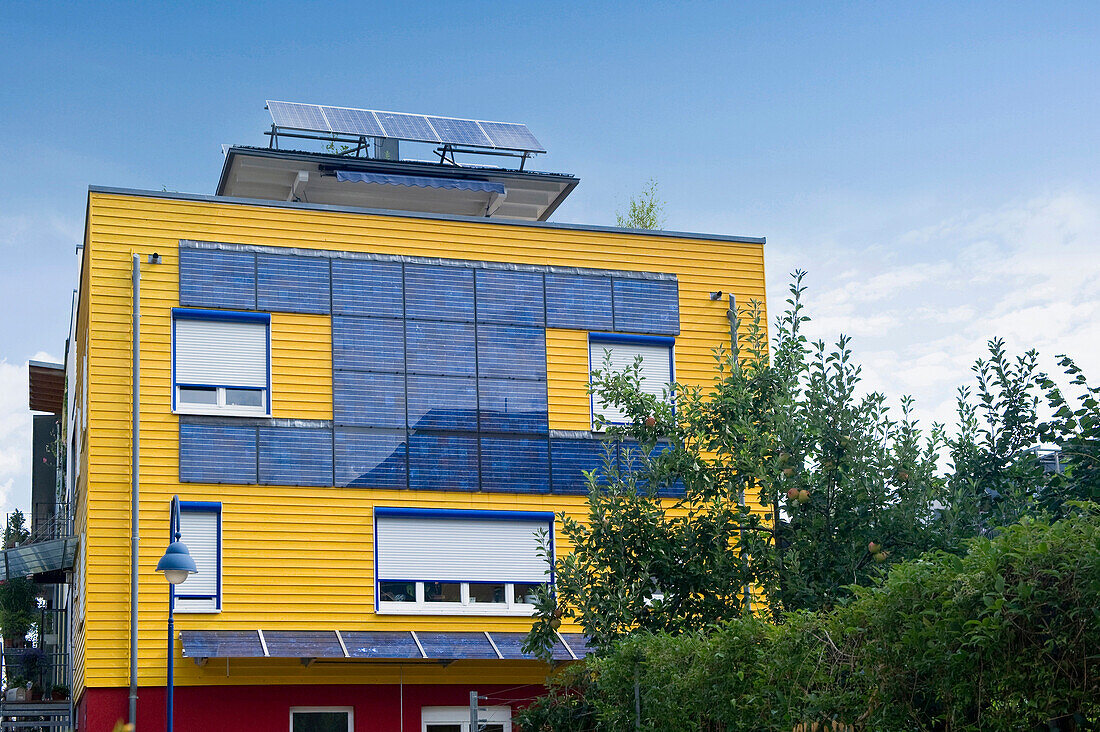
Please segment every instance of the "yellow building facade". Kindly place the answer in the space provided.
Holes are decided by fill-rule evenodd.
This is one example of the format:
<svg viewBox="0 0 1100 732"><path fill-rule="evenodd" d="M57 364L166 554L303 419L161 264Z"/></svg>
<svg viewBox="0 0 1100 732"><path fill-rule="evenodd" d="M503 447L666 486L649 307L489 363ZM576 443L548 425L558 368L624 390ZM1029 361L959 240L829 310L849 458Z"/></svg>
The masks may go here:
<svg viewBox="0 0 1100 732"><path fill-rule="evenodd" d="M353 730L443 730L473 689L487 698L488 715L506 715L537 694L549 667L518 652L517 642L530 627L531 567L513 555L525 551L524 527L555 526L551 513L583 514L583 467L591 467L594 409L588 388L592 354L606 348L646 357L646 366L681 383L701 386L713 378L713 349L729 342L728 298L764 301L763 239L613 229L207 196L92 188L89 197L75 330L74 423L76 533L80 540L73 585L73 692L81 729L106 729L127 715L129 684L134 341L139 341L137 704L139 729L163 726L169 585L154 570L168 543L172 496L182 501L181 537L201 561L198 574L177 588L174 647L176 723L183 729L285 729L299 719L344 720ZM584 656L580 629L566 626L556 656L561 662Z"/></svg>

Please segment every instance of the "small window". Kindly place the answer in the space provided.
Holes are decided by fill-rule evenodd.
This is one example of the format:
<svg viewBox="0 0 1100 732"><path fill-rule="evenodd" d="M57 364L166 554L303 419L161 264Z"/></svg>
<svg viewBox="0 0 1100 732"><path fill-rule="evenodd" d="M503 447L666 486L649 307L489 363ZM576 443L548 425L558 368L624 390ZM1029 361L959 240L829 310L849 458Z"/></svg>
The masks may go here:
<svg viewBox="0 0 1100 732"><path fill-rule="evenodd" d="M173 338L174 410L181 413L218 414L246 416L270 414L269 314L177 309L173 313Z"/></svg>
<svg viewBox="0 0 1100 732"><path fill-rule="evenodd" d="M290 732L354 732L353 707L291 707L290 712Z"/></svg>
<svg viewBox="0 0 1100 732"><path fill-rule="evenodd" d="M608 357L612 371L621 372L635 363L636 359L641 358L641 391L663 399L665 392L674 379L673 368L673 351L674 339L668 337L601 334L591 333L589 339L590 370L604 370ZM627 418L618 408L601 403L598 394L593 394L591 405L593 426L597 429L600 422L615 424L624 424Z"/></svg>
<svg viewBox="0 0 1100 732"><path fill-rule="evenodd" d="M220 611L221 570L221 505L217 503L203 503L181 502L180 507L180 540L186 545L198 571L188 576L187 580L175 587L175 612L207 613Z"/></svg>

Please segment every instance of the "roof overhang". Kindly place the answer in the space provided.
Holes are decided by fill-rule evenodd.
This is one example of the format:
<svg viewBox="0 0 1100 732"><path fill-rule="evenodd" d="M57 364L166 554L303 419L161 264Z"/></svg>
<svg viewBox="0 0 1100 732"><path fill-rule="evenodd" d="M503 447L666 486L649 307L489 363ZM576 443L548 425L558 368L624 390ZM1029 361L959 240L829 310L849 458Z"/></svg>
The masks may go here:
<svg viewBox="0 0 1100 732"><path fill-rule="evenodd" d="M216 194L220 196L391 210L534 221L545 221L579 183L579 178L569 175L409 161L389 161L305 152L231 146L227 151ZM362 173L361 180L348 180Z"/></svg>
<svg viewBox="0 0 1100 732"><path fill-rule="evenodd" d="M46 412L61 414L63 407L65 387L64 365L31 360L28 364L29 370L29 408L33 411Z"/></svg>

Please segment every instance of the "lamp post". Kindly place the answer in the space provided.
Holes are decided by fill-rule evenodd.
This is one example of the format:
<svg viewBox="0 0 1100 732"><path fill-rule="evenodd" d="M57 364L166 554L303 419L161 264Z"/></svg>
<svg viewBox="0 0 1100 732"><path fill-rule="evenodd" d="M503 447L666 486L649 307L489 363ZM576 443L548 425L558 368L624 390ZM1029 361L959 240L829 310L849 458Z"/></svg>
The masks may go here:
<svg viewBox="0 0 1100 732"><path fill-rule="evenodd" d="M166 700L166 732L173 732L174 678L174 615L175 586L185 581L191 573L197 573L197 567L186 546L180 539L180 515L179 500L178 495L172 498L170 521L170 543L164 555L157 564L156 571L162 572L169 584L167 677Z"/></svg>

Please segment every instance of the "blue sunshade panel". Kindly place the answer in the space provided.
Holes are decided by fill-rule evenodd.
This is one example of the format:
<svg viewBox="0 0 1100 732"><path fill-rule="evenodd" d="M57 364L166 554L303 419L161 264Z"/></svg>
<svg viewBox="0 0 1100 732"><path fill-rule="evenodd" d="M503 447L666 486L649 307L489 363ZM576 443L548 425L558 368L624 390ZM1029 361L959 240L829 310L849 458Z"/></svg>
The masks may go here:
<svg viewBox="0 0 1100 732"><path fill-rule="evenodd" d="M470 322L474 321L474 272L472 268L423 265L407 265L405 272L405 317L410 318L420 318L430 320L448 320Z"/></svg>
<svg viewBox="0 0 1100 732"><path fill-rule="evenodd" d="M613 281L614 297L614 330L619 331L652 334L679 335L678 282L668 280L630 279L615 277Z"/></svg>
<svg viewBox="0 0 1100 732"><path fill-rule="evenodd" d="M257 261L258 306L260 310L323 314L330 313L330 276L328 259L316 257L273 255L259 255Z"/></svg>
<svg viewBox="0 0 1100 732"><path fill-rule="evenodd" d="M547 327L557 328L605 331L614 328L611 277L555 274L546 274Z"/></svg>
<svg viewBox="0 0 1100 732"><path fill-rule="evenodd" d="M522 648L529 634L518 632L504 632L492 631L490 635L504 659L509 660L540 660L536 655L522 652ZM573 659L561 641L555 638L552 648L552 656L555 661L567 661ZM578 653L578 658L582 654Z"/></svg>
<svg viewBox="0 0 1100 732"><path fill-rule="evenodd" d="M343 656L343 650L339 639L334 631L317 631L299 630L289 631L269 630L264 632L264 638L269 656L276 658L338 658Z"/></svg>
<svg viewBox="0 0 1100 732"><path fill-rule="evenodd" d="M393 373L403 373L405 369L405 337L403 321L397 319L347 316L334 316L332 320L333 338L333 367L338 370L351 370Z"/></svg>
<svg viewBox="0 0 1100 732"><path fill-rule="evenodd" d="M250 426L237 426L182 423L180 427L179 447L180 451L180 482L252 484L257 484L257 428Z"/></svg>
<svg viewBox="0 0 1100 732"><path fill-rule="evenodd" d="M184 657L196 659L201 658L248 658L266 656L257 630L181 630L179 634Z"/></svg>
<svg viewBox="0 0 1100 732"><path fill-rule="evenodd" d="M254 253L244 252L180 248L179 269L180 305L195 307L236 308L256 308L256 262Z"/></svg>
<svg viewBox="0 0 1100 732"><path fill-rule="evenodd" d="M418 632L417 634L428 658L435 659L498 659L499 657L485 634L481 632Z"/></svg>
<svg viewBox="0 0 1100 732"><path fill-rule="evenodd" d="M278 485L329 486L334 484L333 467L332 432L331 428L311 428L264 426L259 428L259 480L261 484Z"/></svg>
<svg viewBox="0 0 1100 732"><path fill-rule="evenodd" d="M417 433L410 436L409 469L409 487L418 490L473 491L479 489L478 461L478 440L476 434L456 433Z"/></svg>
<svg viewBox="0 0 1100 732"><path fill-rule="evenodd" d="M406 421L406 402L405 377L400 374L373 373L336 370L333 376L333 396L334 420L337 425L371 427L404 428Z"/></svg>
<svg viewBox="0 0 1100 732"><path fill-rule="evenodd" d="M350 657L361 659L419 659L424 658L415 640L409 631L343 631L342 636Z"/></svg>
<svg viewBox="0 0 1100 732"><path fill-rule="evenodd" d="M365 430L338 426L335 430L335 459L336 485L342 487L403 489L407 487L407 457L406 432L402 430Z"/></svg>
<svg viewBox="0 0 1100 732"><path fill-rule="evenodd" d="M547 438L530 437L481 436L481 488L486 491L496 491L530 493L548 493L550 485Z"/></svg>
<svg viewBox="0 0 1100 732"><path fill-rule="evenodd" d="M337 315L352 315L388 318L402 318L404 314L403 289L403 268L401 262L337 259L332 260L332 288L333 312Z"/></svg>
<svg viewBox="0 0 1100 732"><path fill-rule="evenodd" d="M477 318L479 322L540 326L545 324L545 302L543 292L543 277L541 273L491 270L477 270L476 278Z"/></svg>

